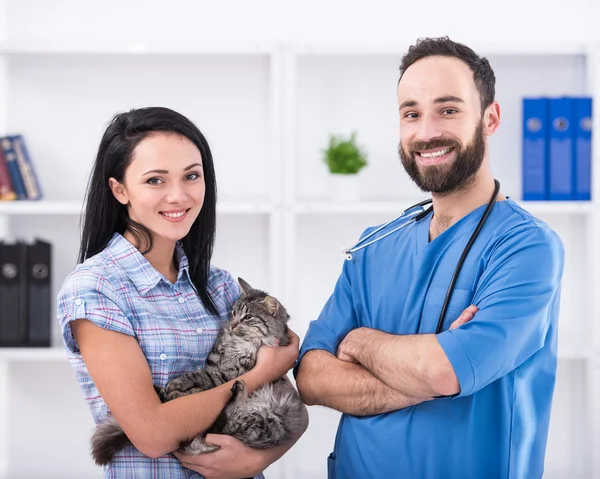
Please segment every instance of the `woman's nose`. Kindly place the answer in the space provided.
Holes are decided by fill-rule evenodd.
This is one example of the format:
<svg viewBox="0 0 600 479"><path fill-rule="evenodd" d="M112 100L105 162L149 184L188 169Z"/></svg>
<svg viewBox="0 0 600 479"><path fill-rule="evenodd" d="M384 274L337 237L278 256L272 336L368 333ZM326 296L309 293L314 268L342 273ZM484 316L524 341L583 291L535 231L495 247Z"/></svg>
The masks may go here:
<svg viewBox="0 0 600 479"><path fill-rule="evenodd" d="M181 203L185 202L187 198L187 194L183 186L179 184L173 184L170 189L167 196L167 200L171 203Z"/></svg>

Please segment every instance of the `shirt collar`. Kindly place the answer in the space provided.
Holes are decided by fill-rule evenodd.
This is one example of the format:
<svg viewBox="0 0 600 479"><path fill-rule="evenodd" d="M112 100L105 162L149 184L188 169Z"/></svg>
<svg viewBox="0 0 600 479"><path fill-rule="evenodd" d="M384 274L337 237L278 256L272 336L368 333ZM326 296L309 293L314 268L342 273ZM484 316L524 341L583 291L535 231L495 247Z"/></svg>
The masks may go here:
<svg viewBox="0 0 600 479"><path fill-rule="evenodd" d="M152 266L137 248L119 233L115 233L106 248L107 253L111 256L117 266L123 270L136 287L141 294L145 294L153 288L162 280L169 284L171 283ZM183 274L186 274L190 283L193 286L189 273L189 263L186 255L180 242L177 242L175 251L177 256L179 268L178 272L177 281L179 282Z"/></svg>

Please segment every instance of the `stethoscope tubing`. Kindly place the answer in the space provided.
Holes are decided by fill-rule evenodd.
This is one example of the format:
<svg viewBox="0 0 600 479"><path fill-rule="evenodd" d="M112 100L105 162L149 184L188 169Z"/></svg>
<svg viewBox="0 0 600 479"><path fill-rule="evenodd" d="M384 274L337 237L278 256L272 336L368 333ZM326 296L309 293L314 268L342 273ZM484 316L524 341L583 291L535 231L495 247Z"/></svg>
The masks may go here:
<svg viewBox="0 0 600 479"><path fill-rule="evenodd" d="M424 208L427 204L432 203L432 199L427 199L408 208L399 216L381 226L361 239L352 247L344 250L345 255L345 259L349 261L353 259L353 253L377 242L407 226L421 220L425 217L433 210L433 205L428 208ZM498 181L494 179L495 187L494 192L488 203L486 208L459 259L446 294L436 329L436 334L440 333L442 328L447 309L454 291L455 285L467 255L490 214L499 193L500 185ZM364 244L363 243L390 225L402 218L406 218L408 220L390 231ZM421 211L410 211L420 207Z"/></svg>

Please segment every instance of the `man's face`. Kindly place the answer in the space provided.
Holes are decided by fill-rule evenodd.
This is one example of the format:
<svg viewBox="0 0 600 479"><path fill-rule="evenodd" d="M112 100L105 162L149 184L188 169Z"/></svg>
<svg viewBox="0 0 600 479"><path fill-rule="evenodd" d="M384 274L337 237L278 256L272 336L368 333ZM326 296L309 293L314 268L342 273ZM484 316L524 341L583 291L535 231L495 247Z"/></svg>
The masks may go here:
<svg viewBox="0 0 600 479"><path fill-rule="evenodd" d="M463 189L473 181L484 159L487 140L479 93L474 82L473 73L465 63L458 59L450 57L432 56L417 61L406 70L398 86L398 95L400 119L400 137L399 154L405 170L422 191L444 194Z"/></svg>

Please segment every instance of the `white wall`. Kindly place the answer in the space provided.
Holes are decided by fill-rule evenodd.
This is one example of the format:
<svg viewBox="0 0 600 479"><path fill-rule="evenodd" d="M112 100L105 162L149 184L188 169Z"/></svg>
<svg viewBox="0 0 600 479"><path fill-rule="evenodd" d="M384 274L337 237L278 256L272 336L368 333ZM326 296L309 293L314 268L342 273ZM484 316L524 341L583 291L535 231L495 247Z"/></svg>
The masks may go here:
<svg viewBox="0 0 600 479"><path fill-rule="evenodd" d="M310 42L325 41L387 42L426 36L447 34L458 39L496 41L545 40L555 42L563 40L582 41L598 38L599 7L597 0L575 0L568 2L557 0L509 0L491 3L474 0L405 2L388 0L355 1L333 0L308 0L300 2L270 0L214 2L209 0L133 1L112 0L98 1L56 0L6 0L8 8L8 35L13 40L28 40L34 38L49 40L69 38L144 41L165 38L211 41L236 40L285 42L306 41Z"/></svg>
<svg viewBox="0 0 600 479"><path fill-rule="evenodd" d="M363 45L398 44L398 58L406 46L420 36L450 35L453 39L480 44L491 42L600 42L600 1L588 0L529 2L511 0L489 5L480 1L429 2L312 0L303 2L259 1L160 1L0 0L0 39L17 44L89 43L102 44L220 44L246 42L250 44L301 44L346 43ZM218 65L219 59L121 57L110 61L97 57L90 59L58 56L10 60L9 99L8 127L26 129L32 136L32 144L48 194L56 199L78 198L105 122L113 112L149 102L163 102L180 110L192 112L193 119L214 132L213 143L220 159L219 189L227 200L237 200L240 193L264 201L263 190L270 186L259 172L269 168L267 123L269 66L262 58L232 58ZM395 193L395 182L410 189L393 151L395 127L393 85L397 62L392 54L360 62L369 68L353 70L352 57L329 63L327 58L299 58L298 123L294 156L305 164L297 171L297 194L300 199L323 198L328 192L322 165L306 165L322 141L325 125L333 124L349 129L355 119L371 151L378 153L374 163L384 174L366 170L362 187L366 198L414 196L414 189L404 194ZM92 422L67 364L10 364L8 382L11 386L9 405L11 416L9 457L18 477L88 477L97 472L86 453ZM313 217L297 218L297 249L289 263L297 262L294 329L303 334L329 294L341 263L339 247L353 241L366 225L386 220L389 216L366 215L351 217L325 217L325 228ZM215 262L264 284L274 280L265 261L272 238L268 218L231 215L221 220ZM553 416L553 428L559 432L550 439L548 464L570 476L572 464L583 461L580 434L574 421L583 413L579 390L584 382L585 364L578 360L560 361L556 408L563 414ZM537 76L528 69L531 64L514 64L501 57L496 59L507 105L507 118L516 118L519 95L536 91L537 82L544 83L551 94L559 88L582 93L584 75L576 57L548 60L539 56L532 59L540 67ZM268 477L323 478L326 455L332 446L337 413L311 407L311 427L290 455L291 461ZM46 236L60 244L61 266L54 269L56 284L75 261L76 238L66 237L76 229L75 218L47 219L30 217L11 220L11 229L29 236L41 228ZM493 148L500 153L494 167L511 194L519 194L517 143L510 139L519 133L515 121L504 124ZM390 72L390 110L374 108L367 90L374 81L384 85ZM585 230L582 219L548 217L576 249L578 242L573 231ZM578 285L583 282L580 272L585 259L577 255L567 274ZM356 108L342 102L363 84L365 89ZM56 133L77 129L67 148L61 149ZM566 302L569 312L587 310L567 291ZM44 407L30 399L45 393L53 397ZM253 246L253 255L244 255L239 246L241 239ZM121 82L109 75L114 66L127 77ZM578 332L573 314L567 315L566 326ZM223 133L231 122L235 142ZM169 86L181 79L184 88L177 92ZM55 119L65 126L46 128ZM67 172L78 181L63 182ZM346 80L345 87L337 88L337 78ZM54 345L61 345L55 325ZM189 96L199 78L197 95ZM385 105L385 93L374 97ZM327 237L321 244L313 242L318 236ZM246 107L242 112L234 106L241 103ZM145 87L134 89L137 80ZM361 119L363 110L372 115ZM249 145L247 156L241 144Z"/></svg>

